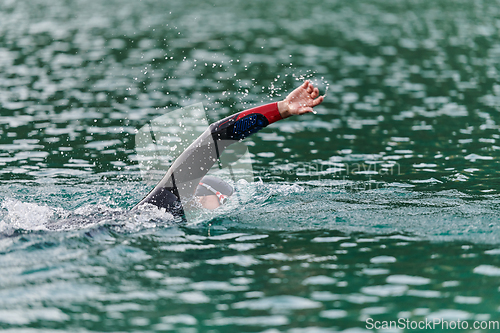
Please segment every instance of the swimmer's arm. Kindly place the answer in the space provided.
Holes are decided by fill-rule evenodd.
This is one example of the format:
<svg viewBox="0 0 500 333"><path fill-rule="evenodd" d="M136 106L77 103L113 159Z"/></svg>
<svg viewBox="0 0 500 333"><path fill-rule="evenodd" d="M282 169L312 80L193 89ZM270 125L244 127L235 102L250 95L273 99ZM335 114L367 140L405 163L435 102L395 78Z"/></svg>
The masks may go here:
<svg viewBox="0 0 500 333"><path fill-rule="evenodd" d="M313 108L323 102L325 96L319 96L319 90L307 79L303 84L292 91L284 100L260 106L234 114L211 125L210 126L214 140L240 140L279 120L287 118L293 115L300 115L311 112L316 113ZM255 115L259 115L267 118L264 123L256 121L250 122L245 120Z"/></svg>

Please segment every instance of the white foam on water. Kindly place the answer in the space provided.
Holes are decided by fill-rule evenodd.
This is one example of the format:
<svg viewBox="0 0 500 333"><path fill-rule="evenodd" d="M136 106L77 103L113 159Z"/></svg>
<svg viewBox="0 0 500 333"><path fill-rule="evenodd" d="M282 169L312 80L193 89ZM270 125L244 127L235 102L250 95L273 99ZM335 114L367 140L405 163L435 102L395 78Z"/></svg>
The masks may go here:
<svg viewBox="0 0 500 333"><path fill-rule="evenodd" d="M2 204L2 208L7 210L7 214L4 219L0 223L0 232L6 232L6 231L19 229L36 231L37 230L47 230L46 223L55 213L54 209L44 205L40 205L33 203L27 203L12 199L6 199Z"/></svg>
<svg viewBox="0 0 500 333"><path fill-rule="evenodd" d="M16 199L8 198L1 203L2 213L0 210L0 233L11 234L16 230L33 231L52 231L77 230L99 225L110 225L115 227L119 230L128 232L137 231L144 229L155 228L161 225L171 225L175 219L170 213L152 206L145 206L133 211L126 209L109 207L101 204L87 204L72 210L66 210L61 208L40 204L25 202Z"/></svg>

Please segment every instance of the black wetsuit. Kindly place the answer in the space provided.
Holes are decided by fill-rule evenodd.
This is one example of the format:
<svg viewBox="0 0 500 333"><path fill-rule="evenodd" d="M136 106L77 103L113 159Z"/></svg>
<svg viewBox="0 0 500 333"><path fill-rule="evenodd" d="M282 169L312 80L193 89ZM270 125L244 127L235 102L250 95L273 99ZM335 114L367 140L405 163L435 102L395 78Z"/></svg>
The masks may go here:
<svg viewBox="0 0 500 333"><path fill-rule="evenodd" d="M146 204L151 204L160 208L164 208L175 216L183 216L184 212L180 198L188 198L192 196L202 177L206 175L225 149L233 143L245 138L274 122L282 119L276 102L244 111L230 116L210 125L207 130L190 145L175 161L162 179L148 195L133 208Z"/></svg>

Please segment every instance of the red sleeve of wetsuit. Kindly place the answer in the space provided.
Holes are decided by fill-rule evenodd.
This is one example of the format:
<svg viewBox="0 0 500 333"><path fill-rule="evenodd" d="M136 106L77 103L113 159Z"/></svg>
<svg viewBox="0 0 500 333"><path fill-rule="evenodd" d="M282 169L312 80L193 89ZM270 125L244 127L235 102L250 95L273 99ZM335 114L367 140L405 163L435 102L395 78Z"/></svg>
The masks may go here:
<svg viewBox="0 0 500 333"><path fill-rule="evenodd" d="M282 119L280 112L279 114L278 106L278 102L268 104L249 109L245 111L240 112L235 120L236 121L244 117L249 114L253 114L258 113L265 116L269 123L270 124Z"/></svg>

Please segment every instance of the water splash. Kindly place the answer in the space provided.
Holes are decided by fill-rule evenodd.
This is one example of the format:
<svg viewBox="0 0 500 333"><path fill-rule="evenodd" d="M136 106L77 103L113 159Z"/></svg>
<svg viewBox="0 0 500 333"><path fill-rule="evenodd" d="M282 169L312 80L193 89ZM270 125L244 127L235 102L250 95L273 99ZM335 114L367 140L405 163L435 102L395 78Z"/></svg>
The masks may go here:
<svg viewBox="0 0 500 333"><path fill-rule="evenodd" d="M73 210L67 210L40 204L30 203L8 198L2 204L3 212L0 223L0 234L10 235L17 231L49 231L53 232L90 229L102 226L118 232L136 232L145 229L156 228L162 226L172 226L179 223L170 213L152 206L145 206L133 211L126 209L109 207L101 204L88 204Z"/></svg>

